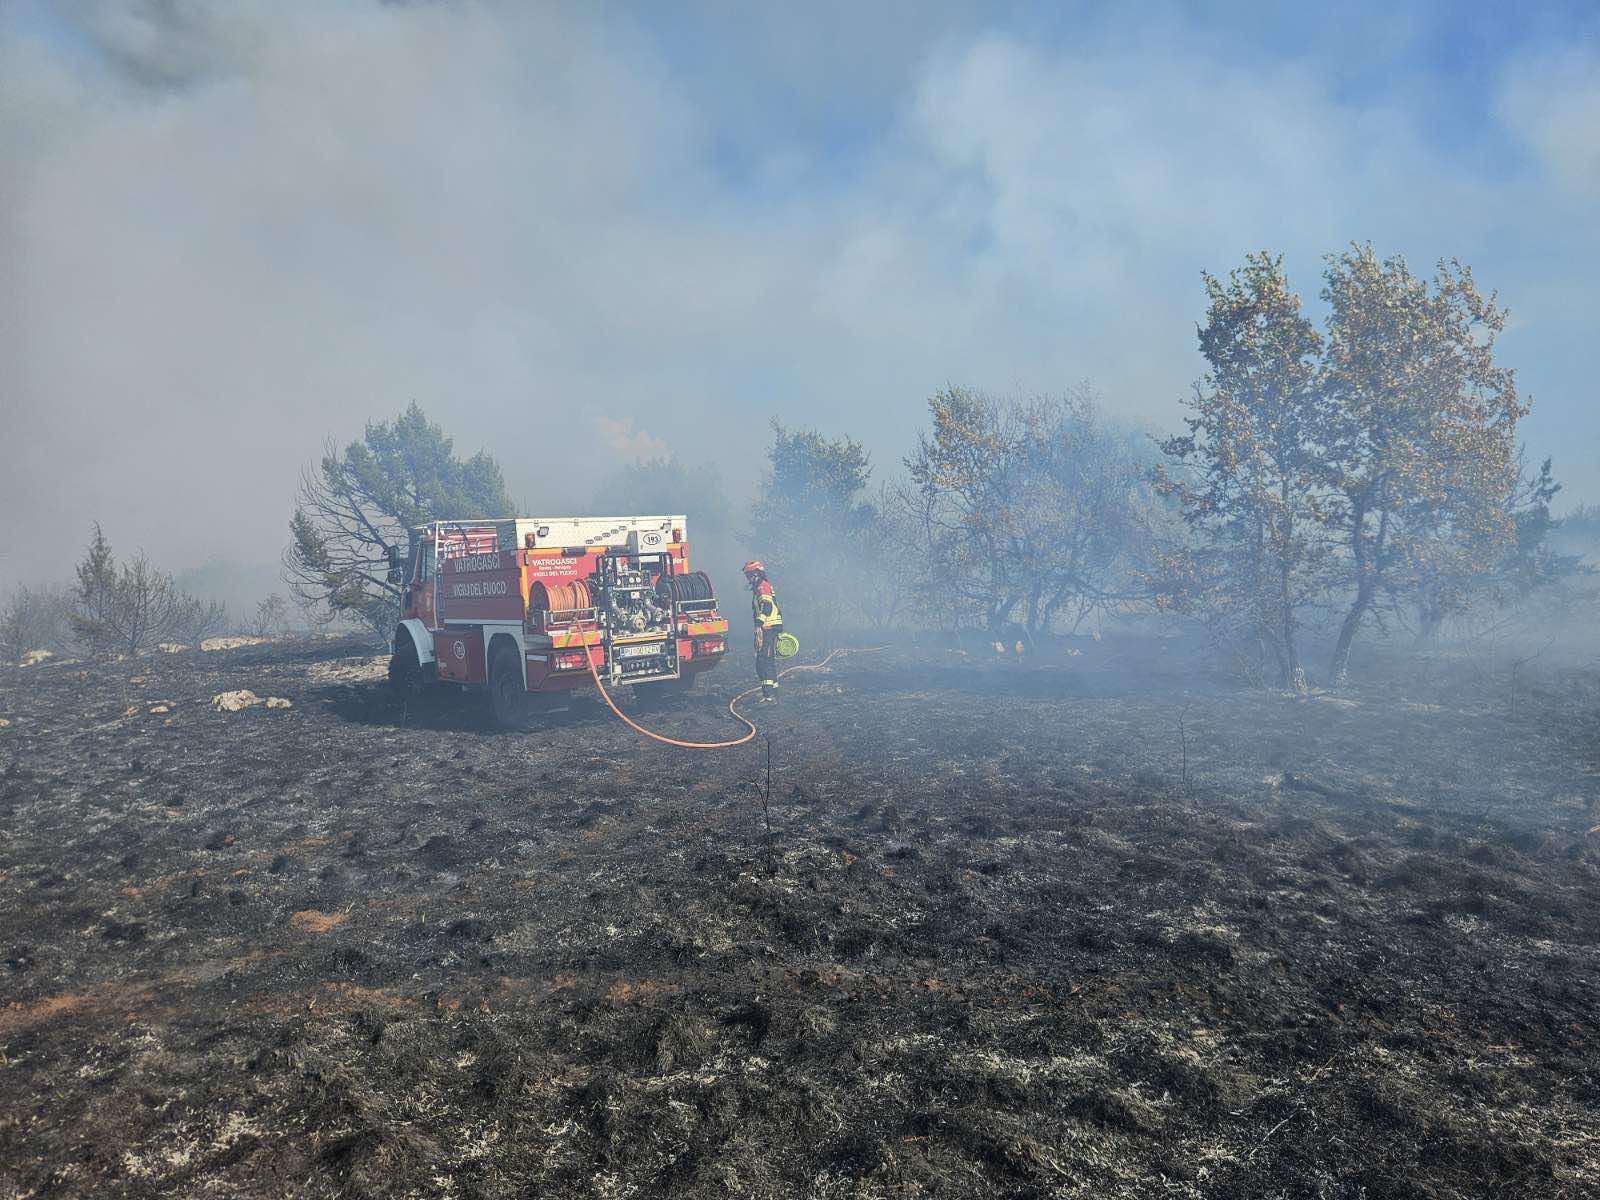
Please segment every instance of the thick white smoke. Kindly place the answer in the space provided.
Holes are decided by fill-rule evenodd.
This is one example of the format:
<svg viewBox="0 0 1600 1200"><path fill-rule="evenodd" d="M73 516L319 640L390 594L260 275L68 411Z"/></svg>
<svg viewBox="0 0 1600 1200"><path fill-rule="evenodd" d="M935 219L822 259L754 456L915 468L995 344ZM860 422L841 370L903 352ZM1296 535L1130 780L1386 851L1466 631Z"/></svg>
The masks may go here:
<svg viewBox="0 0 1600 1200"><path fill-rule="evenodd" d="M64 574L92 520L175 568L213 556L268 563L278 556L296 474L330 432L343 439L416 400L469 450L490 447L525 503L570 508L622 457L645 451L716 460L735 491L754 481L769 414L863 437L885 467L902 455L927 395L947 382L1052 390L1089 377L1120 414L1168 422L1199 363L1192 346L1201 268L1223 271L1260 246L1288 251L1300 287L1314 294L1319 254L1358 237L1414 258L1458 253L1517 310L1520 325L1504 348L1542 404L1530 426L1536 449L1563 448L1567 479L1592 486L1594 419L1577 415L1600 356L1568 283L1600 258L1590 208L1595 58L1564 54L1559 72L1511 63L1495 111L1513 148L1499 174L1434 138L1397 91L1352 98L1316 55L1267 67L1176 17L1080 28L1047 44L947 8L924 26L829 10L801 37L779 19L709 21L726 52L687 51L649 11L482 3L32 3L0 9L0 409L0 498L14 530L0 570L10 579Z"/></svg>

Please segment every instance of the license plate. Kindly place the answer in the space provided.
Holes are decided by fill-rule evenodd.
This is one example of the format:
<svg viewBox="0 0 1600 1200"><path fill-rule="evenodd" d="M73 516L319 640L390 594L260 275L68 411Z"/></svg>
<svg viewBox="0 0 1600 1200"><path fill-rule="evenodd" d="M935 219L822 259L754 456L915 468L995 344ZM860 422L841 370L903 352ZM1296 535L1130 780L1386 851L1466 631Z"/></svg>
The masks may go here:
<svg viewBox="0 0 1600 1200"><path fill-rule="evenodd" d="M619 657L634 657L655 656L665 654L665 643L652 643L650 644L633 645L620 647L618 653Z"/></svg>

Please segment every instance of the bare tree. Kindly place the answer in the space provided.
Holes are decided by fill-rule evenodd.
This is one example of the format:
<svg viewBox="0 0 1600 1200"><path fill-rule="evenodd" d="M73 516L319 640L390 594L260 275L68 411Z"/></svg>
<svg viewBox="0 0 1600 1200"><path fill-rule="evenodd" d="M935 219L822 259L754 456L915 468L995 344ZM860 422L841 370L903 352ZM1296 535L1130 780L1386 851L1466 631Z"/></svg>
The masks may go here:
<svg viewBox="0 0 1600 1200"><path fill-rule="evenodd" d="M386 640L394 628L401 591L397 568L411 548L411 531L431 520L507 516L513 510L497 462L484 452L464 461L454 456L451 439L414 404L392 422L368 424L363 437L340 452L330 439L318 467L303 472L283 563L285 580L298 601L357 617Z"/></svg>
<svg viewBox="0 0 1600 1200"><path fill-rule="evenodd" d="M226 606L222 602L202 600L196 597L179 593L175 607L171 632L173 641L191 645L198 650L204 641L223 632L228 627L228 615Z"/></svg>
<svg viewBox="0 0 1600 1200"><path fill-rule="evenodd" d="M113 593L114 599L107 621L113 646L121 653L134 655L175 639L182 601L170 576L156 569L142 551L121 567Z"/></svg>
<svg viewBox="0 0 1600 1200"><path fill-rule="evenodd" d="M57 653L64 649L68 636L67 614L71 600L63 589L51 586L39 587L18 586L11 591L0 605L0 666L15 665L31 651L43 650Z"/></svg>
<svg viewBox="0 0 1600 1200"><path fill-rule="evenodd" d="M18 587L9 594L0 606L0 666L15 666L27 650L28 629L30 616L30 603L27 589Z"/></svg>
<svg viewBox="0 0 1600 1200"><path fill-rule="evenodd" d="M271 637L285 632L289 625L289 605L285 597L277 593L272 593L259 602L249 628L253 635L263 637Z"/></svg>
<svg viewBox="0 0 1600 1200"><path fill-rule="evenodd" d="M77 579L68 618L79 645L90 654L115 652L132 656L164 644L187 639L196 644L221 628L226 619L224 606L188 595L177 587L171 575L157 568L142 551L119 566L101 527L97 523L90 543L76 569Z"/></svg>

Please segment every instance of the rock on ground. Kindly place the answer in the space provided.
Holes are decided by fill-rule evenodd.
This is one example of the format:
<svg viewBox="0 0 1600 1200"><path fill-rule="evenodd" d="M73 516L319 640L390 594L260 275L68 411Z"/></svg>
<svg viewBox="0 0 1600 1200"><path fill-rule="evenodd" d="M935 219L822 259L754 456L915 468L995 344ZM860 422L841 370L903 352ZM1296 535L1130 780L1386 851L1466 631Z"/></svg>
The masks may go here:
<svg viewBox="0 0 1600 1200"><path fill-rule="evenodd" d="M308 669L308 678L319 683L362 683L379 681L387 678L389 655L375 655L313 663Z"/></svg>
<svg viewBox="0 0 1600 1200"><path fill-rule="evenodd" d="M249 689L238 689L214 695L211 702L218 711L229 712L237 712L249 707L263 705L269 709L285 709L293 707L289 699L281 697L261 697Z"/></svg>
<svg viewBox="0 0 1600 1200"><path fill-rule="evenodd" d="M204 639L201 643L201 650L206 651L219 651L261 645L267 643L270 639L259 636L224 636Z"/></svg>

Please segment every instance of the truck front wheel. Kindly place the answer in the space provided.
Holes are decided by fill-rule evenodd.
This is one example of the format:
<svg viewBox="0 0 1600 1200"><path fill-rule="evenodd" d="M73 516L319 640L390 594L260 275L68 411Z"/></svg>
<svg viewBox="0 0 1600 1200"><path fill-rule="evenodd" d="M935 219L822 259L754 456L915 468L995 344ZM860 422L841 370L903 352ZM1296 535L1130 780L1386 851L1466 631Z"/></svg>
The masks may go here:
<svg viewBox="0 0 1600 1200"><path fill-rule="evenodd" d="M498 646L491 655L488 684L495 721L504 729L521 728L525 722L527 710L525 680L522 674L520 657L514 647Z"/></svg>
<svg viewBox="0 0 1600 1200"><path fill-rule="evenodd" d="M397 637L388 667L388 681L396 693L406 696L417 689L421 681L419 659L416 648L409 634L401 632Z"/></svg>

